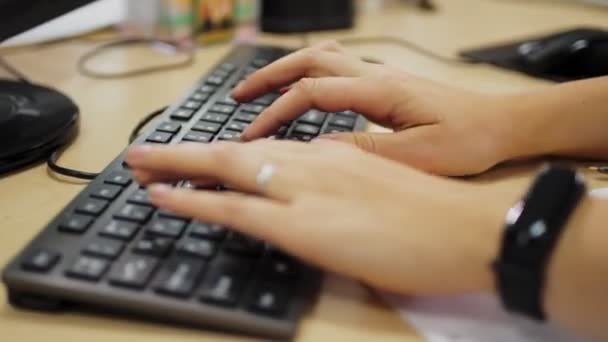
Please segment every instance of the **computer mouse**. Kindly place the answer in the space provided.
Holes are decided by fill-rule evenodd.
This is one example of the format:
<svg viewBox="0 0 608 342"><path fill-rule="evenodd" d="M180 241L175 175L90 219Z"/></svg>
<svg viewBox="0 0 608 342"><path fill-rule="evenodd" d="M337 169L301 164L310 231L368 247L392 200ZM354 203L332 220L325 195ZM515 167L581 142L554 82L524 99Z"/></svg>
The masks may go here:
<svg viewBox="0 0 608 342"><path fill-rule="evenodd" d="M79 111L77 106L65 95L53 89L28 83L0 80L0 177L4 173L11 172L33 163L46 159L52 151L70 142L77 135Z"/></svg>
<svg viewBox="0 0 608 342"><path fill-rule="evenodd" d="M598 31L583 31L554 36L548 39L532 41L521 44L518 48L519 61L522 66L533 73L572 76L579 78L608 75L608 32Z"/></svg>

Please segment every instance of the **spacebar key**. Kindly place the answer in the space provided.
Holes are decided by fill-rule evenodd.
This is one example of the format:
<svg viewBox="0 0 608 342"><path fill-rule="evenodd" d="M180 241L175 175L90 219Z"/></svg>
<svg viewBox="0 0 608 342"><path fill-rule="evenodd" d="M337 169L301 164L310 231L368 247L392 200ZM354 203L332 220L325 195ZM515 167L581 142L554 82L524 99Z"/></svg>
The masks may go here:
<svg viewBox="0 0 608 342"><path fill-rule="evenodd" d="M117 286L127 287L129 288L140 289L146 286L158 264L158 259L152 257L135 255L129 255L123 259L113 267L109 277L110 284Z"/></svg>

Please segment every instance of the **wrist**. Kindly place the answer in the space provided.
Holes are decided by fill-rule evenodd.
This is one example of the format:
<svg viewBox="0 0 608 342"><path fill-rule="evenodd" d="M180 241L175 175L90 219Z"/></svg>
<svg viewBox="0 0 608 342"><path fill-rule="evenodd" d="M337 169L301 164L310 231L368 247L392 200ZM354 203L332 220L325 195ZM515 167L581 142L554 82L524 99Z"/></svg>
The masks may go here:
<svg viewBox="0 0 608 342"><path fill-rule="evenodd" d="M520 93L502 96L497 100L498 104L496 131L496 136L499 141L499 150L501 161L505 161L520 158L549 154L555 149L555 142L563 139L554 139L554 134L549 133L555 129L551 128L557 124L556 111L551 110L551 105L541 100L537 92Z"/></svg>
<svg viewBox="0 0 608 342"><path fill-rule="evenodd" d="M469 197L475 200L474 204L468 203L465 212L469 212L469 221L465 224L470 227L466 233L462 250L463 260L462 267L471 271L469 278L471 282L469 286L471 290L492 293L496 293L496 284L492 264L499 253L505 224L506 213L523 195L525 191L525 186L516 186L517 190L511 189L507 191L498 188L494 185L475 185ZM470 208L479 208L472 212Z"/></svg>

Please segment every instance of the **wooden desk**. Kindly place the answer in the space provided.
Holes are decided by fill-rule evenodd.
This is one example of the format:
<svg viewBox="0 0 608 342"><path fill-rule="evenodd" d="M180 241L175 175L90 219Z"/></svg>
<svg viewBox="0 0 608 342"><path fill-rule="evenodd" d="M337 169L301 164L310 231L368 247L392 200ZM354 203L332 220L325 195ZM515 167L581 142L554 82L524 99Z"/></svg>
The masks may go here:
<svg viewBox="0 0 608 342"><path fill-rule="evenodd" d="M39 83L52 85L72 96L82 109L82 122L80 136L64 155L60 164L86 170L100 170L125 147L129 133L143 115L172 102L204 72L231 49L227 45L208 47L199 50L195 64L190 68L122 80L99 81L83 77L76 72L76 59L98 43L81 40L73 40L60 43L5 51L6 59ZM583 25L607 26L608 10L556 1L474 0L441 0L438 14L427 14L406 7L362 16L354 30L307 35L311 41L352 36L396 35L413 41L441 54L452 55L458 50L534 34ZM49 314L16 310L8 305L3 291L0 295L0 330L3 340L18 341L79 341L191 341L244 340L240 337L209 333L199 330L78 313ZM402 322L396 313L370 292L350 280L329 275L319 301L302 325L296 341L402 341L419 340L414 330ZM4 264L14 255L70 200L82 189L83 184L59 182L50 178L44 165L0 179L0 264ZM402 67L410 72L437 80L484 91L513 91L544 86L548 83L486 66L452 66L441 64L394 45L373 44L348 48L354 53L377 58ZM129 49L106 55L98 61L99 67L125 69L151 62L158 57L146 50ZM500 182L507 189L518 183L528 181L536 164L502 168L478 177L478 181ZM297 47L301 41L300 37L263 35L259 42ZM603 181L590 174L592 184L599 185Z"/></svg>

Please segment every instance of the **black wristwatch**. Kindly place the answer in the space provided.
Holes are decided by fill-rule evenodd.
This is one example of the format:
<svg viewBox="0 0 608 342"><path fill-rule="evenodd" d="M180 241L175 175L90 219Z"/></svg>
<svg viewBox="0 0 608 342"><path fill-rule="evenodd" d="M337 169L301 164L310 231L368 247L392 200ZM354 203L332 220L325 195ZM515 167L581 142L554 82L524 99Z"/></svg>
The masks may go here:
<svg viewBox="0 0 608 342"><path fill-rule="evenodd" d="M498 293L504 306L507 310L540 320L545 320L545 315L542 303L547 267L553 250L556 245L570 215L576 207L585 192L585 184L581 175L569 168L553 166L547 166L540 173L524 198L509 210L507 214L501 249L498 257L493 266L495 273Z"/></svg>

